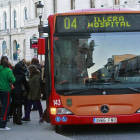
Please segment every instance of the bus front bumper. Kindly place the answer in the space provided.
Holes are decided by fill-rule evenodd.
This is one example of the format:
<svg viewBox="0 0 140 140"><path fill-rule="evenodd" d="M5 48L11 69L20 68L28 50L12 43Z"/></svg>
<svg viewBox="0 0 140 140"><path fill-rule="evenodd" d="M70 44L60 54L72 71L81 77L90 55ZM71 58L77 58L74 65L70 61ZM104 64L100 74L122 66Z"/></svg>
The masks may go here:
<svg viewBox="0 0 140 140"><path fill-rule="evenodd" d="M80 124L78 125L83 124L114 124L129 123L140 123L140 113L133 113L135 114L127 115L122 115L106 116L84 116L68 115L51 115L51 124L54 125L71 125L76 124L74 125L78 124L76 125ZM98 119L96 118L103 120L101 119L108 118L106 119L116 118L116 121L114 122L96 122L94 121Z"/></svg>

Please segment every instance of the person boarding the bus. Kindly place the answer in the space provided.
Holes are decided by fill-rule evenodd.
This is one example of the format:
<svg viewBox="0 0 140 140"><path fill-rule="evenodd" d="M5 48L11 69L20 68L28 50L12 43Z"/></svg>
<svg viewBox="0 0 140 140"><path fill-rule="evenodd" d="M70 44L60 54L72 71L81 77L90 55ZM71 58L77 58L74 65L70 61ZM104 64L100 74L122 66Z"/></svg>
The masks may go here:
<svg viewBox="0 0 140 140"><path fill-rule="evenodd" d="M27 110L25 114L25 117L22 118L23 121L28 121L29 117L30 117L31 107L33 105L34 101L37 107L39 112L40 118L39 122L43 122L42 116L43 114L43 110L40 99L41 99L41 90L40 81L41 83L40 77L40 73L38 69L37 69L35 65L32 65L28 67L30 75L29 80L29 92L27 96L28 97Z"/></svg>

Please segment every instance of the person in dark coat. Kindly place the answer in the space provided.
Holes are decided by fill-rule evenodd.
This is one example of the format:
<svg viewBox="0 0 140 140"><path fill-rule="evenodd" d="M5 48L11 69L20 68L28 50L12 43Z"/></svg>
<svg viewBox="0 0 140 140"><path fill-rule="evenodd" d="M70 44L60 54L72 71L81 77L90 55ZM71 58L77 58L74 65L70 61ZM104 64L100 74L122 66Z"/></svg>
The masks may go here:
<svg viewBox="0 0 140 140"><path fill-rule="evenodd" d="M22 124L21 119L22 115L22 111L23 97L24 91L22 89L22 85L24 85L26 91L28 92L29 90L28 82L26 80L24 71L22 66L19 62L17 65L16 63L14 70L13 68L13 73L16 79L16 83L15 81L14 86L15 87L12 91L12 99L13 109L12 107L13 113L13 123L16 124L20 125Z"/></svg>
<svg viewBox="0 0 140 140"><path fill-rule="evenodd" d="M37 69L41 72L41 64L40 66L38 58L33 58L31 61L31 65L35 65ZM33 104L33 109L32 107L31 111L36 111L37 110L37 106L35 102ZM41 77L40 75L40 79L41 81Z"/></svg>
<svg viewBox="0 0 140 140"><path fill-rule="evenodd" d="M18 63L22 65L23 70L26 76L30 76L29 75L28 69L26 64L23 60L18 62Z"/></svg>
<svg viewBox="0 0 140 140"><path fill-rule="evenodd" d="M23 71L25 74L27 80L29 76L28 66L27 68L27 66L25 62L26 62L23 58L22 61L17 62L22 65ZM23 101L24 109L24 114L26 112L28 99L26 98L28 97L23 97ZM25 89L23 87L23 92L25 92ZM30 119L29 120L30 122Z"/></svg>
<svg viewBox="0 0 140 140"><path fill-rule="evenodd" d="M32 65L27 69L29 69L30 77L28 82L29 84L29 89L30 89L27 96L28 98L27 110L25 115L26 116L21 119L24 121L28 121L29 117L30 117L31 107L34 102L35 102L39 112L40 118L39 122L43 122L42 118L43 112L43 110L40 99L41 99L41 90L40 81L41 83L40 78L40 73L38 69L33 65Z"/></svg>

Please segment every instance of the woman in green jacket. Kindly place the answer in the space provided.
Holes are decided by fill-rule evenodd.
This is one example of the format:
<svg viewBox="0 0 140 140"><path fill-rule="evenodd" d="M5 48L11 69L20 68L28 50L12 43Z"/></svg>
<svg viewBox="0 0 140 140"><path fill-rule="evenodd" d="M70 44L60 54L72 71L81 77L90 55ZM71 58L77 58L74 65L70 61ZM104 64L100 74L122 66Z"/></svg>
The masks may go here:
<svg viewBox="0 0 140 140"><path fill-rule="evenodd" d="M8 114L10 108L11 94L11 84L13 84L16 80L13 74L11 69L9 67L9 63L7 59L8 59L7 57L3 56L1 60L0 69L0 100L2 104L2 108L0 118L0 130L10 130L10 128L6 127L7 122Z"/></svg>
<svg viewBox="0 0 140 140"><path fill-rule="evenodd" d="M26 114L25 112L25 117L22 118L22 121L28 121L30 115L31 109L32 104L33 106L34 101L39 111L40 118L39 122L43 122L42 118L43 112L43 110L40 99L41 99L41 85L40 87L41 83L40 84L41 80L39 69L38 71L35 65L32 65L28 67L30 75L29 82L29 92L27 96L28 100Z"/></svg>

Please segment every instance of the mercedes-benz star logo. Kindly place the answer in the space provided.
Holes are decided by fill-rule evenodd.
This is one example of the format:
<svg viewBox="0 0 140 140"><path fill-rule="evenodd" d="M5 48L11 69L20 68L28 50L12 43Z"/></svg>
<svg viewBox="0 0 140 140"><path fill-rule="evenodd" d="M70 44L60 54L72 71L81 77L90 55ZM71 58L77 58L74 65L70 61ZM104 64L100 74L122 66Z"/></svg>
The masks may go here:
<svg viewBox="0 0 140 140"><path fill-rule="evenodd" d="M103 107L102 105L100 109L102 113L108 113L109 109L110 108L106 105L103 105Z"/></svg>

